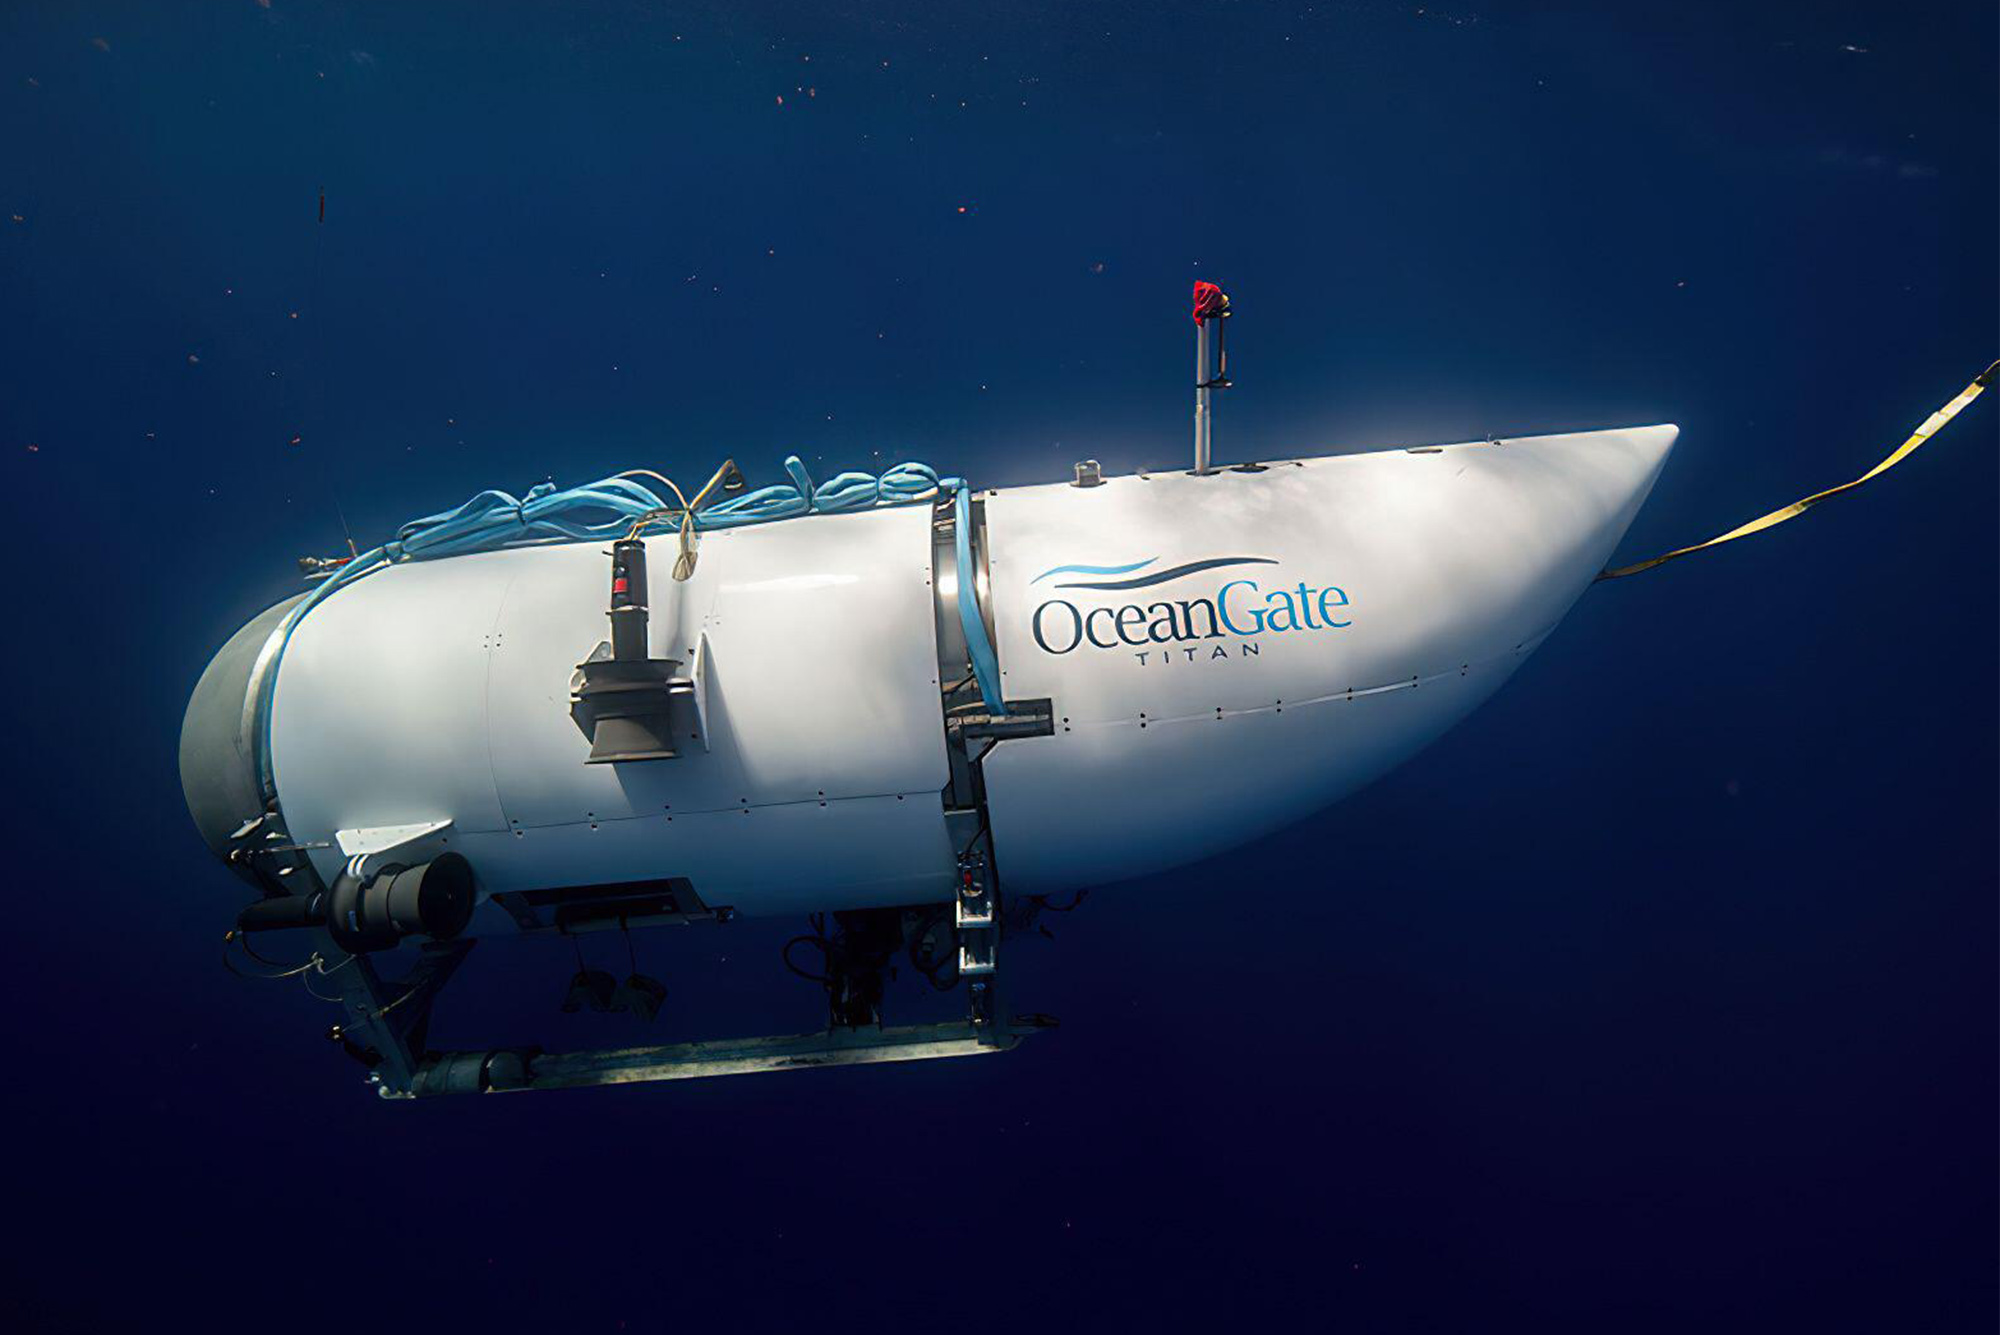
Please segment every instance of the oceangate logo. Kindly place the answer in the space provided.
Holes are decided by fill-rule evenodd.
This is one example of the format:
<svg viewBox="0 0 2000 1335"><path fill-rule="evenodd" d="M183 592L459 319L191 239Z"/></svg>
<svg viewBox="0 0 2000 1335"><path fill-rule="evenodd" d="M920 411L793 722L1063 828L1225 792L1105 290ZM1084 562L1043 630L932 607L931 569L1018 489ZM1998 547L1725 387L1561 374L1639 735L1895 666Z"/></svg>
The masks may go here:
<svg viewBox="0 0 2000 1335"><path fill-rule="evenodd" d="M1253 657L1261 652L1260 636L1345 629L1353 623L1342 618L1351 601L1338 586L1277 585L1275 570L1226 580L1210 594L1196 597L1108 603L1092 597L1081 603L1069 597L1050 597L1034 610L1031 631L1042 651L1060 656L1084 647L1131 652L1140 665ZM1122 565L1065 564L1053 567L1030 581L1033 586L1060 576L1084 576L1053 584L1051 592L1121 593L1150 588L1222 569L1279 565L1275 559L1257 556L1220 556L1153 570L1157 557Z"/></svg>

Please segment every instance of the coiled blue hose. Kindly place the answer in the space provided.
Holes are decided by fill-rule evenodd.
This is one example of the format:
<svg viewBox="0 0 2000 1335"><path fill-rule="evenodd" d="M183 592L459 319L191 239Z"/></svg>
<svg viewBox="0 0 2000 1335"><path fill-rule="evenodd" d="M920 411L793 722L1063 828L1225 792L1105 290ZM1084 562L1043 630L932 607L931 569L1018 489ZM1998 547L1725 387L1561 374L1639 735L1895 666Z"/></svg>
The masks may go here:
<svg viewBox="0 0 2000 1335"><path fill-rule="evenodd" d="M395 540L360 554L327 579L285 617L255 684L253 734L258 740L259 766L267 798L275 793L270 764L271 703L281 658L294 630L307 614L335 591L380 568L403 561L435 559L558 540L584 541L617 538L673 509L651 489L626 476L614 476L573 488L559 489L551 482L538 483L519 501L505 491L484 490L456 508L411 520L400 527ZM847 471L817 486L795 454L783 465L792 480L700 509L693 518L696 530L729 528L813 513L838 513L920 502L956 492L960 498L958 553L961 612L977 680L990 710L1002 712L996 661L975 601L966 598L973 572L968 567L966 485L960 477L941 478L927 464L901 462L880 475Z"/></svg>
<svg viewBox="0 0 2000 1335"><path fill-rule="evenodd" d="M912 462L898 464L879 476L857 471L844 472L816 487L798 456L789 456L783 465L793 481L766 487L740 497L703 508L696 515L696 529L724 528L811 513L834 513L917 502L964 488L962 478L941 478L927 465Z"/></svg>

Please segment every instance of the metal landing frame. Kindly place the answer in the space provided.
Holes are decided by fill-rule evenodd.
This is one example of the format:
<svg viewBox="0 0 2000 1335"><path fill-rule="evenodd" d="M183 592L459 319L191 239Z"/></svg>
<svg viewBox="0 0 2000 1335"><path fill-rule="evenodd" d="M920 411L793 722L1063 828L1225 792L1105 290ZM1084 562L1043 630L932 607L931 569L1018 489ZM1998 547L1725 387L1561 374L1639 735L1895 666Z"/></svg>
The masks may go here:
<svg viewBox="0 0 2000 1335"><path fill-rule="evenodd" d="M980 864L967 875L956 918L970 1006L966 1018L920 1025L834 1025L816 1032L554 1053L534 1048L500 1048L444 1052L426 1051L423 1045L433 1002L474 941L426 945L408 977L385 985L366 959L357 959L331 976L350 975L341 992L350 1020L330 1035L372 1068L368 1080L382 1097L396 1099L656 1082L769 1072L944 1059L1009 1051L1027 1036L1057 1024L1039 1013L1003 1017L997 955L999 920L996 898Z"/></svg>
<svg viewBox="0 0 2000 1335"><path fill-rule="evenodd" d="M822 1031L555 1053L527 1046L437 1052L426 1045L434 1005L450 979L477 945L476 937L423 944L403 977L385 980L377 967L386 957L355 954L317 970L312 990L342 1004L347 1018L326 1035L370 1070L367 1080L383 1098L396 1099L683 1080L742 1074L954 1058L1009 1051L1028 1035L1055 1026L1053 1018L1037 1014L1011 1015L1003 1007L998 952L1003 916L989 848L976 838L959 859L959 888L950 919L958 951L957 970L967 988L968 1012L964 1019L918 1025L846 1024L837 1010ZM343 953L323 929L312 932L317 960L339 959ZM687 914L641 916L634 928L690 920ZM266 851L303 862L300 849L287 841ZM720 923L728 916L708 913L705 920Z"/></svg>
<svg viewBox="0 0 2000 1335"><path fill-rule="evenodd" d="M527 1046L440 1052L426 1047L433 1009L445 986L477 945L477 937L424 943L402 977L385 980L379 968L390 956L345 953L323 928L310 932L315 960L324 961L306 981L316 994L341 1003L346 1017L325 1036L370 1070L366 1080L385 1099L625 1084L972 1056L1011 1050L1024 1037L1056 1025L1043 1014L1003 1017L998 966L999 894L985 850L974 848L961 858L960 891L952 917L970 1004L966 1018L921 1025L835 1025L816 1032L554 1053ZM274 813L244 831L244 851L234 861L260 883L316 880L304 846L291 841ZM652 899L634 898L629 927L636 929L700 921L720 924L732 915L702 907L689 890L672 913L648 912ZM536 925L536 931L567 935L606 927L596 921Z"/></svg>

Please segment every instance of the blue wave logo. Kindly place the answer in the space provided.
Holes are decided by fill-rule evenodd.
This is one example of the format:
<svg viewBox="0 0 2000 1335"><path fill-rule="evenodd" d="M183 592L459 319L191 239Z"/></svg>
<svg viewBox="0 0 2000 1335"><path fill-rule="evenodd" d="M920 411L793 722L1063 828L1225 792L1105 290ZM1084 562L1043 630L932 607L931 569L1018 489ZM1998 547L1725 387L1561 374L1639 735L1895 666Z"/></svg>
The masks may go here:
<svg viewBox="0 0 2000 1335"><path fill-rule="evenodd" d="M1069 564L1056 566L1036 577L1030 584L1036 584L1060 574L1078 574L1104 576L1126 575L1152 564L1158 557L1142 560L1128 565L1116 566L1101 566L1082 564Z"/></svg>
<svg viewBox="0 0 2000 1335"><path fill-rule="evenodd" d="M1055 588L1117 591L1147 588L1207 570L1244 565L1276 565L1273 558L1235 556L1204 559L1125 579L1098 581L1075 581L1058 584ZM1157 561L1157 557L1122 566L1062 565L1051 569L1036 577L1030 584L1038 583L1060 574L1076 574L1100 576L1119 576L1142 570Z"/></svg>

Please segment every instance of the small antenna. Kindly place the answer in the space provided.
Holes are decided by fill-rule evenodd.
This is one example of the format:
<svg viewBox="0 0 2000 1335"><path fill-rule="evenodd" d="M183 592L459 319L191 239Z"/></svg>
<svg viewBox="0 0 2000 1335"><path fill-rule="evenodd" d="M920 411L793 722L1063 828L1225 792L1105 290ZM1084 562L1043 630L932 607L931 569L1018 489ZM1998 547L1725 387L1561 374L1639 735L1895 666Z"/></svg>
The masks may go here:
<svg viewBox="0 0 2000 1335"><path fill-rule="evenodd" d="M301 332L305 341L303 357L298 364L297 380L303 385L318 371L319 322L322 311L320 296L326 210L326 188L322 185L318 191L316 225L313 230L312 271L306 300L302 308L307 328ZM358 549L324 457L316 446L310 447L316 458L317 469L342 529L351 558L358 558ZM288 377L283 395L289 416L324 418L308 405L301 405L297 396L304 390L291 389L292 377ZM303 443L304 429L298 429L288 442L295 446Z"/></svg>
<svg viewBox="0 0 2000 1335"><path fill-rule="evenodd" d="M1197 327L1195 385L1196 397L1194 423L1194 474L1200 476L1215 473L1212 463L1214 391L1232 387L1227 375L1224 328L1230 313L1230 299L1217 284L1197 281L1193 290L1193 319Z"/></svg>
<svg viewBox="0 0 2000 1335"><path fill-rule="evenodd" d="M332 500L350 552L350 559L358 559L359 555L358 549L340 503L337 496L329 485L329 496Z"/></svg>

